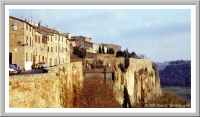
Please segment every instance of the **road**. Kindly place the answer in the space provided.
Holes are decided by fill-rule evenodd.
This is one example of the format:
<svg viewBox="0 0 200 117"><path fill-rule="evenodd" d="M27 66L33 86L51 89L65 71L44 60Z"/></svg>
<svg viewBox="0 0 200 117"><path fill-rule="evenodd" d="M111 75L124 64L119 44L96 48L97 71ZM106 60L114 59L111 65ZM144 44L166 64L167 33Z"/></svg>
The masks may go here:
<svg viewBox="0 0 200 117"><path fill-rule="evenodd" d="M43 73L43 69L33 69L35 70L22 71L21 73L13 74L14 75L19 75L32 74L36 74Z"/></svg>

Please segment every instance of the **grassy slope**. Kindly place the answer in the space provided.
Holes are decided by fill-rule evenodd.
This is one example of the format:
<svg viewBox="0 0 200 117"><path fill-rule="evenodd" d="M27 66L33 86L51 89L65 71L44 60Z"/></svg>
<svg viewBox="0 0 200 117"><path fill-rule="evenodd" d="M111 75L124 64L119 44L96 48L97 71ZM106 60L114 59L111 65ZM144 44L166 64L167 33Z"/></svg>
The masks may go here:
<svg viewBox="0 0 200 117"><path fill-rule="evenodd" d="M168 91L170 91L179 96L180 98L185 99L190 99L191 95L191 87L187 87L175 86L171 86L169 87L164 87L162 88L163 92L163 94Z"/></svg>

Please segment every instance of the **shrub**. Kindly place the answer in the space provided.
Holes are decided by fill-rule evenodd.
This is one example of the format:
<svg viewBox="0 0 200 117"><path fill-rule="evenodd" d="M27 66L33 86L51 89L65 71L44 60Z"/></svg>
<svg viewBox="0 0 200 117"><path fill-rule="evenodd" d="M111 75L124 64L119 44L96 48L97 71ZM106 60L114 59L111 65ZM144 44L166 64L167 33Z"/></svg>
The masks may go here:
<svg viewBox="0 0 200 117"><path fill-rule="evenodd" d="M119 65L118 63L118 67L122 70L121 71L125 73L126 71L126 67L125 69L124 64L120 63Z"/></svg>
<svg viewBox="0 0 200 117"><path fill-rule="evenodd" d="M114 94L112 90L108 85L104 84L103 78L98 77L100 76L95 76L95 75L89 78L84 79L83 84L83 88L80 94L81 95L77 97L81 98L79 100L80 102L78 103L80 108L119 108L122 106L116 100Z"/></svg>
<svg viewBox="0 0 200 117"><path fill-rule="evenodd" d="M141 75L144 74L146 71L143 69L141 69L137 72Z"/></svg>

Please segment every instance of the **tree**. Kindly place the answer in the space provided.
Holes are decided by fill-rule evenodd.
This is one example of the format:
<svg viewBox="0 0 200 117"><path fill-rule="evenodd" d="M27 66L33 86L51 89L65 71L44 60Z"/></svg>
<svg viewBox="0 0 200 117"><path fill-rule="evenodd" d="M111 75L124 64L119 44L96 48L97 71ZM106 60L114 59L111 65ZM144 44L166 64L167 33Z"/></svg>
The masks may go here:
<svg viewBox="0 0 200 117"><path fill-rule="evenodd" d="M81 58L84 58L86 55L86 49L78 47L79 46L75 46L73 49L73 54L77 55Z"/></svg>
<svg viewBox="0 0 200 117"><path fill-rule="evenodd" d="M102 78L98 76L92 76L94 77L86 78L84 79L83 84L83 88L79 97L80 97L80 103L79 107L82 108L119 108L122 106L116 100L114 94L112 90L108 85L104 84L103 78Z"/></svg>
<svg viewBox="0 0 200 117"><path fill-rule="evenodd" d="M80 47L76 46L73 48L73 54L78 55L80 54Z"/></svg>
<svg viewBox="0 0 200 117"><path fill-rule="evenodd" d="M135 52L134 51L131 53L131 57L136 58L137 58L137 56Z"/></svg>
<svg viewBox="0 0 200 117"><path fill-rule="evenodd" d="M115 53L113 48L110 48L109 51L110 54L114 54Z"/></svg>
<svg viewBox="0 0 200 117"><path fill-rule="evenodd" d="M81 49L79 53L79 57L81 58L85 58L86 54L86 49L82 48Z"/></svg>
<svg viewBox="0 0 200 117"><path fill-rule="evenodd" d="M116 57L124 56L123 55L123 53L120 49L118 52L117 50Z"/></svg>
<svg viewBox="0 0 200 117"><path fill-rule="evenodd" d="M102 53L102 50L100 45L99 48L99 53Z"/></svg>
<svg viewBox="0 0 200 117"><path fill-rule="evenodd" d="M140 53L139 58L144 59L147 57L143 54L141 54Z"/></svg>
<svg viewBox="0 0 200 117"><path fill-rule="evenodd" d="M109 49L108 47L106 53L109 54Z"/></svg>
<svg viewBox="0 0 200 117"><path fill-rule="evenodd" d="M104 46L102 46L102 53L105 53Z"/></svg>
<svg viewBox="0 0 200 117"><path fill-rule="evenodd" d="M36 61L36 57L34 53L33 58L33 60L32 69L36 69L37 67Z"/></svg>
<svg viewBox="0 0 200 117"><path fill-rule="evenodd" d="M129 57L129 53L127 47L125 51L124 49L124 57Z"/></svg>

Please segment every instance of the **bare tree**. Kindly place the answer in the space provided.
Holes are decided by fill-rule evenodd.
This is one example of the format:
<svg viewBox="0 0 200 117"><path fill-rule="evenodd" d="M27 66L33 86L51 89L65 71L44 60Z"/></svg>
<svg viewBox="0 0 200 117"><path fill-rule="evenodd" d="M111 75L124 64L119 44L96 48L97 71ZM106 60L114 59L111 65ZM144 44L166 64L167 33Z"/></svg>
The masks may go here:
<svg viewBox="0 0 200 117"><path fill-rule="evenodd" d="M80 102L78 103L80 108L119 108L122 106L116 100L114 94L112 90L108 85L104 84L103 79L96 75L92 77L84 79L83 86L83 88L80 94L81 95L77 97L81 98L79 100Z"/></svg>
<svg viewBox="0 0 200 117"><path fill-rule="evenodd" d="M142 59L145 59L147 57L143 54L139 54L138 57Z"/></svg>

